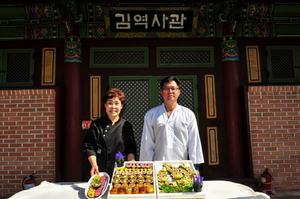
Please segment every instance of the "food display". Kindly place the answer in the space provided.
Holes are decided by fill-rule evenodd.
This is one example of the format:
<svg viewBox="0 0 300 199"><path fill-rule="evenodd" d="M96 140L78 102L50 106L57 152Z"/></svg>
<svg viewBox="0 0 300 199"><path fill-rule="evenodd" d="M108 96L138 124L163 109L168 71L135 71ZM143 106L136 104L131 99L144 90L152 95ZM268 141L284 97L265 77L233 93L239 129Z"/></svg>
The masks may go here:
<svg viewBox="0 0 300 199"><path fill-rule="evenodd" d="M103 172L98 175L96 175L92 176L88 182L88 185L85 190L85 194L88 199L99 199L106 191L109 184L109 181L110 179L108 174L104 172Z"/></svg>
<svg viewBox="0 0 300 199"><path fill-rule="evenodd" d="M144 198L156 198L154 182L155 181L154 174L154 162L125 162L123 167L119 167L115 168L114 173L112 179L111 186L108 194L108 198L121 198L128 197L133 198L131 197L139 198L143 197Z"/></svg>
<svg viewBox="0 0 300 199"><path fill-rule="evenodd" d="M178 167L168 163L163 163L162 165L162 169L157 172L157 180L160 194L161 193L176 193L193 192L193 176L196 174L194 170L188 165L187 165L183 162L182 161Z"/></svg>
<svg viewBox="0 0 300 199"><path fill-rule="evenodd" d="M112 198L116 198L120 199L125 198L141 198L145 199L149 198L162 199L173 199L194 198L205 199L205 195L202 191L196 192L194 190L194 177L196 173L192 162L187 160L182 161L165 161L143 162L124 162L124 167L116 167L114 171L109 191L108 192L108 199Z"/></svg>
<svg viewBox="0 0 300 199"><path fill-rule="evenodd" d="M192 162L193 161L186 160L182 161L155 161L155 170L156 182L155 182L157 190L157 198L159 199L163 198L166 199L170 199L179 198L177 199L186 198L196 198L203 199L205 198L205 194L201 192L195 192L194 189L194 178L192 178L196 175L196 171Z"/></svg>

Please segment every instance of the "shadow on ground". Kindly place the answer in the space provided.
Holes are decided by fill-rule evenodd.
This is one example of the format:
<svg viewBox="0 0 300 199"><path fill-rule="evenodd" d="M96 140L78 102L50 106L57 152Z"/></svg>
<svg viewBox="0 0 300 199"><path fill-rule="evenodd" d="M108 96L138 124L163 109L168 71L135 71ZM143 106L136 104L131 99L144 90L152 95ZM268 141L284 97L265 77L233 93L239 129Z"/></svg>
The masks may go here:
<svg viewBox="0 0 300 199"><path fill-rule="evenodd" d="M276 194L277 195L270 194L272 193L267 193L270 197L272 199L300 199L300 189L298 190L274 190ZM242 184L250 187L255 191L260 191L259 183L258 180L254 179L219 179L221 180L225 180L234 182Z"/></svg>

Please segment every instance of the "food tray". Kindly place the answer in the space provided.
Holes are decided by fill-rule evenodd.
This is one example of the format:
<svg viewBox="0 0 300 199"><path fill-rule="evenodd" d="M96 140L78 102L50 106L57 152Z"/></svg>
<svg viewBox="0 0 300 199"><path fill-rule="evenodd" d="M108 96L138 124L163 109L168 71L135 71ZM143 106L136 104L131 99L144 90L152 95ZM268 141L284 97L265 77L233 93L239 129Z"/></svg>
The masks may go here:
<svg viewBox="0 0 300 199"><path fill-rule="evenodd" d="M159 189L158 182L158 172L163 169L163 164L166 163L175 167L179 167L183 162L186 167L190 167L192 171L196 172L193 164L192 161L188 160L183 160L185 161L155 161L155 182L157 193L157 198L160 199L183 199L187 198L200 199L205 199L205 194L201 192L194 192L176 193L161 193Z"/></svg>
<svg viewBox="0 0 300 199"><path fill-rule="evenodd" d="M154 162L148 161L140 161L136 162L130 161L125 161L123 167L118 167L114 169L114 171L111 183L109 187L109 189L107 197L109 199L113 198L120 199L124 198L129 199L136 198L141 199L156 199L156 190L154 172L155 174ZM129 175L127 176L131 175L129 174L124 173L120 174L120 168L123 168L125 171L125 169L130 167L132 172L134 170L135 170L137 174L135 175L139 175L139 172L142 167L144 168L145 166L145 164L147 168L143 169L146 170L151 166L152 170L152 172L150 175L148 172L148 176L151 175L152 181L151 186L153 186L153 193L133 194L111 194L111 190L113 189L115 184L119 184L114 180L116 179L118 179L114 177L119 174L120 175L124 176ZM133 184L134 184L129 182L128 185ZM137 184L139 183L137 182L134 183ZM135 165L133 168L132 165ZM143 174L141 175L145 175L147 174ZM130 181L129 178L128 181ZM122 184L124 183L119 183Z"/></svg>
<svg viewBox="0 0 300 199"><path fill-rule="evenodd" d="M87 199L100 199L105 193L106 192L109 185L110 178L108 174L105 172L101 172L98 174L96 174L92 176L89 180L87 184L87 187L85 189L85 195ZM90 184L94 181L93 180L96 176L100 176L100 180L103 176L104 177L106 178L104 184L102 182L101 187L102 190L100 195L96 197L90 197L88 196L88 192L92 185Z"/></svg>

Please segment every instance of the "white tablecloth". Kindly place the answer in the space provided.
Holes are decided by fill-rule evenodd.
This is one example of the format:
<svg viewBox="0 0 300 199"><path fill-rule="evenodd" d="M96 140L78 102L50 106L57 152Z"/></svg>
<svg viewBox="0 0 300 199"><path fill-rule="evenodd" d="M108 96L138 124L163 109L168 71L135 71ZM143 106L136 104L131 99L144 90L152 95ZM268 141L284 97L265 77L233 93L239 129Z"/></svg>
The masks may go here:
<svg viewBox="0 0 300 199"><path fill-rule="evenodd" d="M44 181L39 185L30 189L21 191L15 194L8 199L87 199L84 193L87 183L83 182L71 182L51 183ZM271 199L268 195L260 192L256 192L251 188L247 186L237 183L226 181L221 180L219 181L204 181L202 191L205 195L205 199ZM101 198L103 199L107 199L107 193Z"/></svg>

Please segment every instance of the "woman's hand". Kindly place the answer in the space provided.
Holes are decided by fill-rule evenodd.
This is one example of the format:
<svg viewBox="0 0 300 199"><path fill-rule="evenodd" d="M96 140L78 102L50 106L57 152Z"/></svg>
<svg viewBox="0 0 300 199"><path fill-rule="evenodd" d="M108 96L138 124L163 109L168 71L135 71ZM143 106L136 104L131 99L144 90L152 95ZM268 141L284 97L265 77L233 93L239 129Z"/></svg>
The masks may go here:
<svg viewBox="0 0 300 199"><path fill-rule="evenodd" d="M133 153L129 153L131 154L128 154L127 159L129 161L135 161L135 157Z"/></svg>
<svg viewBox="0 0 300 199"><path fill-rule="evenodd" d="M90 175L92 176L96 174L99 174L99 169L97 163L96 156L92 155L93 156L88 157L88 159L91 165Z"/></svg>
<svg viewBox="0 0 300 199"><path fill-rule="evenodd" d="M93 165L90 171L90 175L92 176L96 174L99 174L99 170L97 165Z"/></svg>

